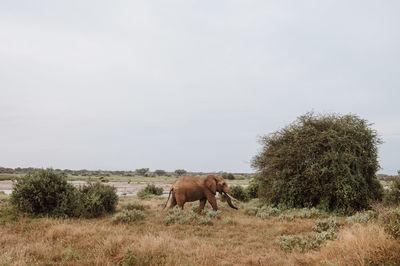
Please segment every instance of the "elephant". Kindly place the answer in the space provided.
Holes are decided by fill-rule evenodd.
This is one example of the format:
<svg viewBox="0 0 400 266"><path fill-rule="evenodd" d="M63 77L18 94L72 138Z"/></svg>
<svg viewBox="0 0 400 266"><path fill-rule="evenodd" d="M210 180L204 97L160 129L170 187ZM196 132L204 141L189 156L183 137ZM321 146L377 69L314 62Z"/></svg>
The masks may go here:
<svg viewBox="0 0 400 266"><path fill-rule="evenodd" d="M182 176L175 180L171 186L168 198L163 209L167 206L170 197L172 192L171 203L169 209L177 205L183 210L185 202L191 202L199 200L200 204L197 213L200 213L204 208L207 200L211 205L214 211L218 210L216 198L216 192L223 193L226 195L227 202L230 207L234 209L239 209L232 204L231 200L235 200L230 194L229 188L227 183L221 176L211 175L199 176Z"/></svg>

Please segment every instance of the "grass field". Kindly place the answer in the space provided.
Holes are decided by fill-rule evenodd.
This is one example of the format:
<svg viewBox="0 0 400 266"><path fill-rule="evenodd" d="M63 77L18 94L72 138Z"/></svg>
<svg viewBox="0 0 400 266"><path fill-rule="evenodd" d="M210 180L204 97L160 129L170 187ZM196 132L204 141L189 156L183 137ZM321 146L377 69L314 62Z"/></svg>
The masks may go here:
<svg viewBox="0 0 400 266"><path fill-rule="evenodd" d="M337 233L337 240L326 240L321 247L313 249L284 251L277 244L280 236L301 235L308 236L314 234L313 228L316 220L325 218L326 214L319 214L313 218L299 218L301 210L289 211L278 216L271 216L265 219L245 214L251 212L257 201L246 204L238 203L240 209L235 211L222 202L218 202L221 211L216 218L208 219L206 213L191 221L185 221L162 209L165 198L153 198L140 201L134 197L121 197L115 214L96 219L75 219L35 218L28 217L12 210L8 202L8 196L0 195L0 265L361 265L365 264L380 265L400 265L400 242L392 239L386 234L377 221L364 224L350 223L343 217L337 217L337 221L342 224ZM142 206L144 218L136 221L117 223L115 218L130 206ZM199 204L198 203L186 204L184 213L174 210L184 218L191 217L191 209Z"/></svg>

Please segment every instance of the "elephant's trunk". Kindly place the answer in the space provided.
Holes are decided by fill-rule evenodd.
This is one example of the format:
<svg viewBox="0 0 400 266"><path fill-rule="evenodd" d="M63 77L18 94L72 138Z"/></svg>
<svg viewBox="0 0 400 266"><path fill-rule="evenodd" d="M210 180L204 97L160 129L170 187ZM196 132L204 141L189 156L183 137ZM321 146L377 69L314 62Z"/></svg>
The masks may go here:
<svg viewBox="0 0 400 266"><path fill-rule="evenodd" d="M225 192L227 202L230 207L237 210L238 208L233 205L231 199L234 200L236 199L232 197L229 193Z"/></svg>

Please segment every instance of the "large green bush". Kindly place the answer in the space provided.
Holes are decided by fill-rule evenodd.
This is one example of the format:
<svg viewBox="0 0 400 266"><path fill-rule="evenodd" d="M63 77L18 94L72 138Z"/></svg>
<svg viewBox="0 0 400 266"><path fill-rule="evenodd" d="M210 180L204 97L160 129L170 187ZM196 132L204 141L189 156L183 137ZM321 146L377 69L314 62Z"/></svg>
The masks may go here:
<svg viewBox="0 0 400 266"><path fill-rule="evenodd" d="M78 199L76 190L72 185L67 183L65 176L52 170L37 170L26 175L18 180L14 187L9 201L20 211L32 214L41 215L39 214L60 215L74 216L75 209L78 205Z"/></svg>
<svg viewBox="0 0 400 266"><path fill-rule="evenodd" d="M371 129L367 121L353 115L316 115L311 112L298 118L294 123L278 131L261 138L262 151L253 158L252 165L257 170L260 183L259 196L265 199L269 203L290 208L317 207L329 211L335 211L339 213L348 214L368 207L370 201L380 200L382 198L383 190L376 177L376 173L379 168L377 157L377 145L381 142L375 130Z"/></svg>
<svg viewBox="0 0 400 266"><path fill-rule="evenodd" d="M72 185L67 183L65 175L58 173L51 169L41 169L29 173L23 177L17 180L10 198L10 201L15 208L23 212L35 215L42 215L74 217L96 217L104 213L113 212L117 203L118 197L115 192L115 188L98 183L89 184L78 189Z"/></svg>

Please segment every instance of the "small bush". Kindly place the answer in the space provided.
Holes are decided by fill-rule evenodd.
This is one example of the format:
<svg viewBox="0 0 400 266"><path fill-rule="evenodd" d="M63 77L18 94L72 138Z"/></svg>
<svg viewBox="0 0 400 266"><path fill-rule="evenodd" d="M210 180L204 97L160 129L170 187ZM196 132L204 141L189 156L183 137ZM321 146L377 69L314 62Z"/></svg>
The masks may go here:
<svg viewBox="0 0 400 266"><path fill-rule="evenodd" d="M163 221L164 225L179 224L185 224L194 223L202 225L211 225L213 224L212 220L219 217L221 211L203 210L202 213L204 215L197 215L195 212L191 211L184 211L179 208L175 207L175 208L169 210L167 215Z"/></svg>
<svg viewBox="0 0 400 266"><path fill-rule="evenodd" d="M279 214L278 220L281 221L294 221L295 217L293 215L285 214L281 214L280 216Z"/></svg>
<svg viewBox="0 0 400 266"><path fill-rule="evenodd" d="M359 212L358 212L354 215L346 218L346 221L351 224L358 223L368 223L375 220L378 216L378 213L374 211L370 210L367 211Z"/></svg>
<svg viewBox="0 0 400 266"><path fill-rule="evenodd" d="M148 184L146 187L137 193L137 196L142 199L153 196L154 195L162 195L163 193L163 188L159 187L157 187L153 184Z"/></svg>
<svg viewBox="0 0 400 266"><path fill-rule="evenodd" d="M118 197L115 191L117 190L113 187L99 183L90 183L89 185L81 187L79 190L81 192L82 202L84 207L83 216L87 218L92 218L100 216L106 213L110 213L115 211L115 208L118 201Z"/></svg>
<svg viewBox="0 0 400 266"><path fill-rule="evenodd" d="M238 200L241 201L245 202L248 201L248 197L245 191L242 186L238 185L236 186L231 186L229 190L230 190L231 195Z"/></svg>
<svg viewBox="0 0 400 266"><path fill-rule="evenodd" d="M385 231L395 239L400 238L400 207L395 208L397 209L391 209L382 215L382 218L384 226Z"/></svg>
<svg viewBox="0 0 400 266"><path fill-rule="evenodd" d="M139 220L143 220L145 217L145 215L143 211L139 210L125 210L121 212L114 215L113 220L112 218L113 223L129 223L134 222Z"/></svg>
<svg viewBox="0 0 400 266"><path fill-rule="evenodd" d="M196 220L197 214L192 211L184 211L179 208L175 207L175 208L170 209L167 216L163 221L163 222L165 225L176 224L187 224Z"/></svg>
<svg viewBox="0 0 400 266"><path fill-rule="evenodd" d="M301 252L305 250L308 240L307 238L300 234L301 235L289 235L279 236L275 243L281 250L286 251L291 251L295 250Z"/></svg>
<svg viewBox="0 0 400 266"><path fill-rule="evenodd" d="M274 242L281 250L287 251L291 251L295 250L301 252L310 249L315 249L323 246L327 240L333 240L337 238L336 232L340 228L341 224L337 222L335 218L331 218L323 220L317 220L313 229L314 231L319 232L308 236L305 236L301 234L297 235L293 235L281 236Z"/></svg>
<svg viewBox="0 0 400 266"><path fill-rule="evenodd" d="M312 229L317 232L321 233L322 232L331 230L335 232L342 226L339 222L337 222L336 218L332 217L326 219L320 220L319 219L315 221L315 225Z"/></svg>
<svg viewBox="0 0 400 266"><path fill-rule="evenodd" d="M281 212L282 211L277 208L269 206L262 206L257 212L256 217L258 217L264 219L265 219L271 216L278 216Z"/></svg>

